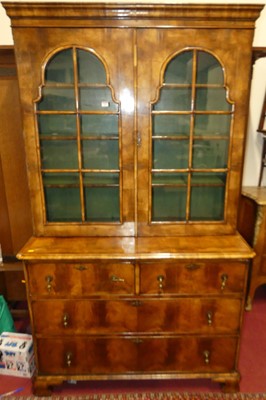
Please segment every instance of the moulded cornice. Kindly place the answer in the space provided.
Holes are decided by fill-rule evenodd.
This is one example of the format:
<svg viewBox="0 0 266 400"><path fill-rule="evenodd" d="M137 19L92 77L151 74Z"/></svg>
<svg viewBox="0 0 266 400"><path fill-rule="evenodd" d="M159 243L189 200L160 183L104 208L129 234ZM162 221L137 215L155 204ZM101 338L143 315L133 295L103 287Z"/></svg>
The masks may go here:
<svg viewBox="0 0 266 400"><path fill-rule="evenodd" d="M226 26L238 28L254 28L254 24L264 6L263 4L170 4L138 4L116 3L84 3L65 2L61 3L57 2L48 3L30 2L7 2L2 3L9 17L11 18L12 26L37 26L41 27L58 26L64 27L77 26L137 26L189 26L189 25L201 27Z"/></svg>

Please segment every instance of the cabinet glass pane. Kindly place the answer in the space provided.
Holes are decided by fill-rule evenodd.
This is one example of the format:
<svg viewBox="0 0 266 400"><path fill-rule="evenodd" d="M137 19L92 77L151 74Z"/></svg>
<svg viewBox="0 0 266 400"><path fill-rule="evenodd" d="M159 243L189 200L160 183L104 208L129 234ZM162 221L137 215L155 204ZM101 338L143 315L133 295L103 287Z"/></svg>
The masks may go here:
<svg viewBox="0 0 266 400"><path fill-rule="evenodd" d="M50 222L60 222L81 221L80 189L79 188L63 187L44 187L45 200L46 204L46 210L47 220Z"/></svg>
<svg viewBox="0 0 266 400"><path fill-rule="evenodd" d="M75 111L75 97L74 88L60 88L44 87L42 91L42 97L38 105L38 110L55 111Z"/></svg>
<svg viewBox="0 0 266 400"><path fill-rule="evenodd" d="M101 83L106 83L106 74L105 69L101 61L93 54L90 52L78 48L77 53L78 75L80 83L91 83L89 84L96 83L94 84Z"/></svg>
<svg viewBox="0 0 266 400"><path fill-rule="evenodd" d="M90 169L119 169L119 155L118 140L83 140L82 145L83 167Z"/></svg>
<svg viewBox="0 0 266 400"><path fill-rule="evenodd" d="M43 178L43 182L45 186L72 186L79 187L79 174L77 173L67 173L61 172L59 173L44 173L42 174Z"/></svg>
<svg viewBox="0 0 266 400"><path fill-rule="evenodd" d="M79 118L81 118L81 133L83 137L90 136L101 136L105 135L118 136L118 115L83 115Z"/></svg>
<svg viewBox="0 0 266 400"><path fill-rule="evenodd" d="M158 102L154 106L153 110L178 111L183 111L191 109L191 88L179 88L165 87L160 90L160 97Z"/></svg>
<svg viewBox="0 0 266 400"><path fill-rule="evenodd" d="M222 85L224 80L223 71L221 66L217 59L212 55L206 52L202 51L198 51L197 54L197 84L220 84Z"/></svg>
<svg viewBox="0 0 266 400"><path fill-rule="evenodd" d="M158 169L173 169L188 168L188 152L189 144L188 140L153 140L153 168Z"/></svg>
<svg viewBox="0 0 266 400"><path fill-rule="evenodd" d="M190 131L190 122L191 118L190 115L153 115L153 136L188 136Z"/></svg>
<svg viewBox="0 0 266 400"><path fill-rule="evenodd" d="M110 88L106 87L94 87L90 88L80 88L80 109L83 110L106 111L118 111L118 104L113 101Z"/></svg>
<svg viewBox="0 0 266 400"><path fill-rule="evenodd" d="M186 216L186 201L187 187L153 187L152 192L152 221L181 221L185 220Z"/></svg>
<svg viewBox="0 0 266 400"><path fill-rule="evenodd" d="M205 111L230 111L232 106L231 105L231 104L226 101L226 90L223 88L197 88L196 91L196 110Z"/></svg>
<svg viewBox="0 0 266 400"><path fill-rule="evenodd" d="M192 59L193 55L192 51L188 51L180 54L171 60L167 67L165 71L165 77L164 82L167 83L186 84L190 84L192 80Z"/></svg>
<svg viewBox="0 0 266 400"><path fill-rule="evenodd" d="M187 184L187 173L182 173L164 172L154 172L152 175L152 184L168 185L170 184L179 185L183 186Z"/></svg>
<svg viewBox="0 0 266 400"><path fill-rule="evenodd" d="M47 65L45 69L45 77L46 83L74 83L73 64L73 53L72 49L68 49L59 52L53 56Z"/></svg>
<svg viewBox="0 0 266 400"><path fill-rule="evenodd" d="M208 136L206 135L215 136L230 136L231 115L218 115L211 114L207 115L195 115L194 135L199 136Z"/></svg>
<svg viewBox="0 0 266 400"><path fill-rule="evenodd" d="M38 127L40 135L63 136L76 136L76 115L52 115L47 114L45 115L38 115Z"/></svg>
<svg viewBox="0 0 266 400"><path fill-rule="evenodd" d="M119 174L117 173L104 173L98 172L100 173L85 173L83 176L83 181L84 185L119 185Z"/></svg>
<svg viewBox="0 0 266 400"><path fill-rule="evenodd" d="M78 168L78 158L77 145L76 141L68 140L67 141L61 140L52 140L48 141L42 140L41 143L41 154L42 168L49 169L67 169L71 168L73 169Z"/></svg>
<svg viewBox="0 0 266 400"><path fill-rule="evenodd" d="M86 221L97 222L119 222L120 218L119 209L119 187L86 187L85 190L86 219Z"/></svg>
<svg viewBox="0 0 266 400"><path fill-rule="evenodd" d="M191 211L190 220L195 221L210 221L223 220L224 206L224 187L206 187L193 187L191 190Z"/></svg>
<svg viewBox="0 0 266 400"><path fill-rule="evenodd" d="M228 140L195 140L193 143L193 168L224 168L227 166L228 154Z"/></svg>
<svg viewBox="0 0 266 400"><path fill-rule="evenodd" d="M192 175L191 200L191 208L190 219L193 221L206 220L213 221L223 220L224 216L224 207L225 191L226 173L205 173L207 174L199 173L195 173Z"/></svg>

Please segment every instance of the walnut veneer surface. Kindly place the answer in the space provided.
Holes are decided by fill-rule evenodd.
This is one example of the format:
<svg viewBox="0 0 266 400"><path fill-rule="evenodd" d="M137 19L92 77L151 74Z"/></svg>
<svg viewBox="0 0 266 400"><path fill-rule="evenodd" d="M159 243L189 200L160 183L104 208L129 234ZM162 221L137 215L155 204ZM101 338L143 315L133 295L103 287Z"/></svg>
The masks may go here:
<svg viewBox="0 0 266 400"><path fill-rule="evenodd" d="M255 253L236 230L249 94L254 26L263 5L200 5L81 3L3 3L11 20L15 46L24 124L24 134L34 229L34 235L17 255L24 262L37 368L33 389L36 395L51 395L52 387L70 379L210 378L221 383L226 391L239 390L238 356L250 261Z"/></svg>

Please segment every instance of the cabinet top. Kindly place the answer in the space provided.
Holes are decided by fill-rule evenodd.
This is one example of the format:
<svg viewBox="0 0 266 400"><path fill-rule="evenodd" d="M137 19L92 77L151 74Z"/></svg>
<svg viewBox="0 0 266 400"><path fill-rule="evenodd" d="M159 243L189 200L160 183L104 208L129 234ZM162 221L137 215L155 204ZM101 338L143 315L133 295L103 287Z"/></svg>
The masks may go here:
<svg viewBox="0 0 266 400"><path fill-rule="evenodd" d="M68 27L95 26L138 27L185 27L189 26L198 27L214 27L221 28L226 27L239 28L254 28L254 24L264 6L263 4L138 4L116 3L81 3L67 2L63 3L53 2L46 3L30 2L10 2L4 1L2 3L8 15L11 19L12 27L28 26L43 27L53 27L57 26Z"/></svg>
<svg viewBox="0 0 266 400"><path fill-rule="evenodd" d="M162 259L166 260L191 259L248 259L253 258L255 254L240 235L237 235L178 237L140 237L140 238L128 237L32 237L17 256L19 259L30 260L92 260L122 260L126 261L141 260L153 260Z"/></svg>

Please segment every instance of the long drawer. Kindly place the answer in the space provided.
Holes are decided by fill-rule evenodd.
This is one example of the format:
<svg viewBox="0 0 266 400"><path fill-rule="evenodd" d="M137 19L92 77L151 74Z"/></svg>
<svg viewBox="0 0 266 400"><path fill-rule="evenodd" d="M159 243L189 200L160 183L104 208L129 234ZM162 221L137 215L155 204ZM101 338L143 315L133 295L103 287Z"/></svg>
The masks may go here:
<svg viewBox="0 0 266 400"><path fill-rule="evenodd" d="M241 307L242 303L240 299L233 299L221 297L213 298L194 298L158 299L149 300L146 298L141 301L139 297L132 300L84 300L80 299L70 300L45 300L32 302L33 317L36 334L49 335L98 334L137 332L150 333L170 332L177 333L229 333L238 332L240 324Z"/></svg>
<svg viewBox="0 0 266 400"><path fill-rule="evenodd" d="M226 372L235 370L235 360L237 345L237 337L214 338L178 337L174 338L166 337L162 338L158 337L149 338L140 336L123 338L90 338L77 336L72 338L42 338L37 340L38 346L38 369L40 374L61 374L65 375L96 374L115 374L124 373L128 374L142 372L152 373L203 372Z"/></svg>

